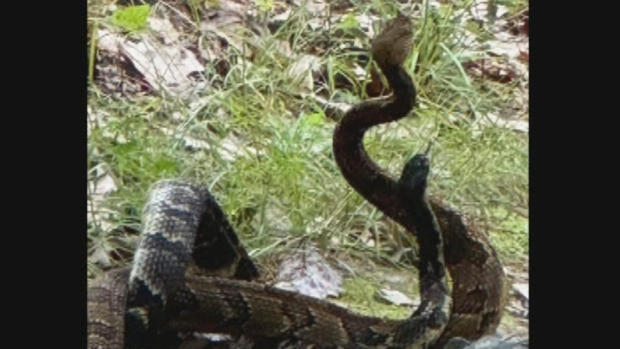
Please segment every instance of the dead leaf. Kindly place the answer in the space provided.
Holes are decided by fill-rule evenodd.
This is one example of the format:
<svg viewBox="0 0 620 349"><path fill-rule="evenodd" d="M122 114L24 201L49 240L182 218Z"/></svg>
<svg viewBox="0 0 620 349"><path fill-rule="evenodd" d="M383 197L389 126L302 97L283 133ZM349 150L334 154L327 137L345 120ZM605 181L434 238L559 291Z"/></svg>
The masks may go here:
<svg viewBox="0 0 620 349"><path fill-rule="evenodd" d="M470 75L479 78L483 78L502 83L510 83L517 79L517 74L515 69L511 69L511 67L506 64L500 64L497 60L485 59L478 59L480 60L464 62L463 66Z"/></svg>
<svg viewBox="0 0 620 349"><path fill-rule="evenodd" d="M338 296L342 291L342 278L327 262L317 251L315 247L310 247L296 252L284 259L278 271L276 287L293 291L309 296L321 299L331 296Z"/></svg>
<svg viewBox="0 0 620 349"><path fill-rule="evenodd" d="M104 269L109 268L112 264L109 256L106 250L103 246L97 246L94 250L90 257L92 261L93 261L100 267Z"/></svg>
<svg viewBox="0 0 620 349"><path fill-rule="evenodd" d="M382 288L376 292L375 297L379 300L389 304L409 306L415 306L416 304L412 299L408 297L400 291L388 289L386 288Z"/></svg>
<svg viewBox="0 0 620 349"><path fill-rule="evenodd" d="M288 75L294 80L299 82L299 90L304 92L311 93L314 89L313 72L317 71L320 67L320 58L316 56L312 55L305 54L300 56L288 69Z"/></svg>
<svg viewBox="0 0 620 349"><path fill-rule="evenodd" d="M529 132L529 121L520 119L504 118L499 116L495 114L487 114L487 116L481 119L480 123L484 125L493 125L499 127L507 128L516 131L525 133Z"/></svg>
<svg viewBox="0 0 620 349"><path fill-rule="evenodd" d="M525 283L514 283L512 287L514 292L517 296L526 300L529 300L529 284Z"/></svg>
<svg viewBox="0 0 620 349"><path fill-rule="evenodd" d="M204 68L192 51L188 50L177 42L170 44L163 43L146 34L140 34L139 38L130 40L120 34L101 29L99 33L99 48L105 50L122 55L131 61L132 65L141 73L144 78L154 90L178 96L189 96L197 87L196 76L201 74Z"/></svg>
<svg viewBox="0 0 620 349"><path fill-rule="evenodd" d="M87 191L88 195L87 212L87 222L90 224L96 224L100 226L103 231L109 231L113 228L108 216L109 211L102 207L102 204L106 196L118 190L118 188L113 178L109 173L109 169L104 164L100 164L91 169L89 174L93 179L89 180Z"/></svg>

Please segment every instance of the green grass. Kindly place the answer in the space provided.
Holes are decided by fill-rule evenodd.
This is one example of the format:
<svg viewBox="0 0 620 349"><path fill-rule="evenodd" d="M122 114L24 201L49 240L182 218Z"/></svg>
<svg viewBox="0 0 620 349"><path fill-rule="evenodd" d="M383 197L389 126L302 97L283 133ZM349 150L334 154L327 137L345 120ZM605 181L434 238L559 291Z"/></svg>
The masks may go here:
<svg viewBox="0 0 620 349"><path fill-rule="evenodd" d="M401 239L402 229L382 218L381 214L353 191L342 177L332 157L331 138L335 124L312 99L300 97L300 80L286 73L297 60L277 52L277 43L287 41L294 53L307 52L330 36L330 52L319 56L321 65L328 69L325 85L315 85L313 90L325 92L333 100L354 103L364 100L363 81L358 81L353 71L355 57L337 47L362 43L368 49L370 41L353 29L358 25L353 17L345 19L340 28L334 26L329 33L316 33L306 25L311 15L301 9L273 35L244 34L254 59L250 62L244 61L242 53L231 47L221 55L231 66L227 76L214 76L212 86L201 94L199 108L169 97L145 97L119 100L105 95L94 85L89 85L89 106L94 113L103 115L99 126L92 122L88 143L89 179L97 166L106 165L120 189L106 197L101 207L106 210L107 230L97 221L88 226L90 277L100 271L91 255L97 246L103 246L115 265L128 263L132 252L123 253L139 231L140 213L148 187L158 179L178 177L200 181L209 186L253 256L263 256L281 252L302 239L311 239L321 246L378 258L388 256ZM456 25L456 19L464 13L465 7L447 6L439 11L426 8L425 17L415 23L415 47L407 63L419 89L419 106L411 116L396 124L378 127L370 131L365 140L366 147L375 161L395 175L399 174L405 162L434 139L430 193L442 197L489 228L491 239L505 262L527 260L528 246L527 208L528 196L528 136L510 130L491 126L478 128L472 118L496 111L511 100L513 86L474 79L465 74L461 63L470 58L457 46L465 28ZM386 1L380 6L373 3L356 4L354 14L369 14L378 8L384 18L392 17L398 2ZM381 243L371 248L358 239L358 232L373 231L382 236ZM243 144L233 161L223 152L226 138ZM188 149L186 138L204 142L210 149ZM350 89L335 86L341 77L353 83ZM205 72L216 72L215 63L206 63Z"/></svg>
<svg viewBox="0 0 620 349"><path fill-rule="evenodd" d="M375 294L381 287L380 283L369 281L368 279L358 277L348 279L344 281L343 290L344 288L343 296L338 299L337 303L345 305L352 310L364 315L395 319L403 319L407 317L411 314L411 310L407 307L386 304L376 300Z"/></svg>

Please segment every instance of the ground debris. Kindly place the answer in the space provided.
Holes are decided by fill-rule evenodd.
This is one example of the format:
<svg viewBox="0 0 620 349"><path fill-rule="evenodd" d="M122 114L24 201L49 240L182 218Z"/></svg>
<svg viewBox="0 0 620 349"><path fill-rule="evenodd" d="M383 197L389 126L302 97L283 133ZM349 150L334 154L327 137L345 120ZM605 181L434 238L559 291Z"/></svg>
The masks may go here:
<svg viewBox="0 0 620 349"><path fill-rule="evenodd" d="M307 247L302 250L298 250L284 259L280 266L277 277L275 286L283 289L287 289L316 298L323 299L329 296L337 297L342 291L342 278L318 252L316 248L312 247Z"/></svg>

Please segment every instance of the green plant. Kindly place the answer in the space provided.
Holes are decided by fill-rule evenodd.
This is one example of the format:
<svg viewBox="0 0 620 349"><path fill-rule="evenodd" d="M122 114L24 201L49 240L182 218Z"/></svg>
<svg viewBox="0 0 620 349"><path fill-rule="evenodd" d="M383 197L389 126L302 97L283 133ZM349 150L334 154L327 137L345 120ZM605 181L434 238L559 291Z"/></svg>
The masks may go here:
<svg viewBox="0 0 620 349"><path fill-rule="evenodd" d="M110 23L123 29L129 32L135 32L146 28L151 9L149 4L145 4L143 5L131 6L117 9L112 15L110 19Z"/></svg>

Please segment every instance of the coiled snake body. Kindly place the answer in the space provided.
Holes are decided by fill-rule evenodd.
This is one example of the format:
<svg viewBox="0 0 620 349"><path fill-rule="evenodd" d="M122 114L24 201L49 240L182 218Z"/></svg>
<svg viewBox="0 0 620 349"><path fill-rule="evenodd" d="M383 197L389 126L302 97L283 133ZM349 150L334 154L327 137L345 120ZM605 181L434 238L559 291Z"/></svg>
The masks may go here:
<svg viewBox="0 0 620 349"><path fill-rule="evenodd" d="M365 130L375 125L400 119L413 108L416 91L410 77L401 65L411 48L411 30L409 20L399 14L373 42L373 54L395 93L391 101L367 102L354 106L344 117L334 132L334 155L343 175L355 190L384 213L416 236L420 247L420 307L406 320L391 320L362 316L324 301L248 281L257 277L257 271L220 208L206 189L186 182L173 180L158 182L151 190L143 215L144 225L143 238L136 252L132 267L107 272L88 286L88 347L116 349L129 348L209 348L211 344L193 338L194 333L223 333L244 341L246 345L226 343L219 348L440 348L451 338L456 336L472 339L494 332L500 321L505 293L503 270L495 252L484 235L468 229L460 215L437 200L425 198L428 162L424 155L418 154L407 163L399 181L384 174L366 154L362 141ZM452 295L446 283L446 265L453 282Z"/></svg>

